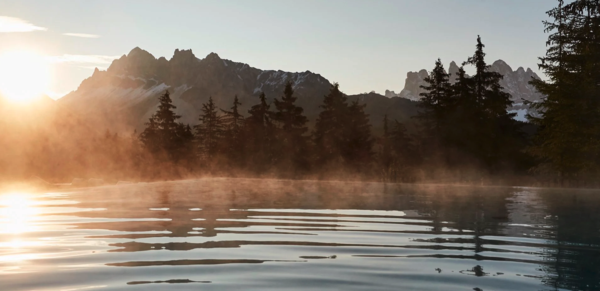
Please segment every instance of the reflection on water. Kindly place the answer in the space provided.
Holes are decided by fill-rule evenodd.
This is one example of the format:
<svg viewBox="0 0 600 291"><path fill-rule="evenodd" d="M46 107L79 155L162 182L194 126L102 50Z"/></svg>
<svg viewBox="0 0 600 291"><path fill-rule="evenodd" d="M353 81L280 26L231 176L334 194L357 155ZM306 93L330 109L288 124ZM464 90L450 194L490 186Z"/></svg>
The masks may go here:
<svg viewBox="0 0 600 291"><path fill-rule="evenodd" d="M203 180L128 185L55 193L11 193L0 196L0 290L196 290L200 288L210 290L318 289L325 290L600 290L600 193L596 191L517 188L440 186L236 179L208 179Z"/></svg>
<svg viewBox="0 0 600 291"><path fill-rule="evenodd" d="M36 217L36 208L33 201L30 198L31 194L21 193L11 193L0 196L0 216L2 220L0 220L2 227L0 230L0 234L20 234L26 232L34 231L31 221Z"/></svg>

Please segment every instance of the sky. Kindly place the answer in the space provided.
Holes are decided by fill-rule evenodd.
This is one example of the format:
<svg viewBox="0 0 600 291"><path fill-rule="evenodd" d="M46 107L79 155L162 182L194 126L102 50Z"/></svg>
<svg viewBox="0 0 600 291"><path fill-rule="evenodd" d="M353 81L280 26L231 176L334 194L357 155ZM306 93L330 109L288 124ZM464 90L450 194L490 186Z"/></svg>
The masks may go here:
<svg viewBox="0 0 600 291"><path fill-rule="evenodd" d="M171 58L175 49L191 49L199 59L214 51L222 58L245 63L260 69L275 69L296 72L309 70L320 74L332 82L338 82L345 93L354 94L373 91L383 93L387 89L399 92L403 88L407 72L433 68L436 59L440 57L446 66L453 60L460 64L474 53L477 35L481 35L489 63L499 59L506 61L512 68L529 67L543 77L537 68L538 58L545 54L545 42L547 38L542 22L546 17L545 12L557 4L551 0L307 0L243 0L205 1L201 0L131 1L1 0L0 5L0 54L17 50L31 50L48 57L51 62L52 77L47 92L51 97L58 98L77 88L81 81L90 76L95 68L106 69L112 60L137 47L147 50L156 57Z"/></svg>

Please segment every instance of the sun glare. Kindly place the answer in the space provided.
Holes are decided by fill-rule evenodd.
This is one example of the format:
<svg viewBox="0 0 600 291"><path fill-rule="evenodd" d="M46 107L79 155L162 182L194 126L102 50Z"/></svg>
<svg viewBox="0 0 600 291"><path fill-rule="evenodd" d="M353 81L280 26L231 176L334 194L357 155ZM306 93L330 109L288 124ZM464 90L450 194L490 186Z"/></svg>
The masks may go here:
<svg viewBox="0 0 600 291"><path fill-rule="evenodd" d="M46 60L42 55L27 51L16 51L4 53L0 56L0 95L13 102L26 103L41 96L47 90L49 83L49 68Z"/></svg>
<svg viewBox="0 0 600 291"><path fill-rule="evenodd" d="M31 231L33 228L32 221L37 214L37 210L34 206L34 202L30 200L28 194L18 193L0 195L0 234L18 234Z"/></svg>

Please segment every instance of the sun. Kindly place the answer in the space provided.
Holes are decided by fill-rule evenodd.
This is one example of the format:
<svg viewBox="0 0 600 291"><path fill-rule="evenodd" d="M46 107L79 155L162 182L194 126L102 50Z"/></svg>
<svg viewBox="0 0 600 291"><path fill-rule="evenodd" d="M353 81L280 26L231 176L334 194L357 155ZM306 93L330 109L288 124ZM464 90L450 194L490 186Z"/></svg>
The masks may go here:
<svg viewBox="0 0 600 291"><path fill-rule="evenodd" d="M0 57L0 95L9 101L21 103L26 103L42 96L48 88L49 82L49 67L46 59L42 56L33 52L27 51L15 51L3 53Z"/></svg>

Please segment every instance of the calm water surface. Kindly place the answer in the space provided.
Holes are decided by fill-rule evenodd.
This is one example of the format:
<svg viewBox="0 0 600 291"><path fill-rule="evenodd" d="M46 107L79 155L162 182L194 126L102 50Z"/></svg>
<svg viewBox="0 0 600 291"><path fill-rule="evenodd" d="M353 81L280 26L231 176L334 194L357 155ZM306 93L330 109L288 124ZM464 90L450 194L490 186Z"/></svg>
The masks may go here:
<svg viewBox="0 0 600 291"><path fill-rule="evenodd" d="M376 183L316 182L237 179L209 179L202 180L140 184L40 193L14 192L0 194L0 290L362 290L600 290L600 191L523 188L388 185Z"/></svg>

